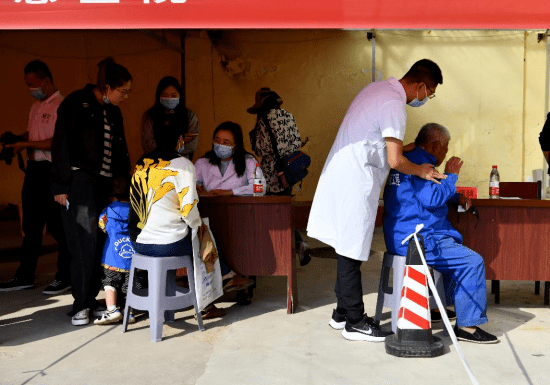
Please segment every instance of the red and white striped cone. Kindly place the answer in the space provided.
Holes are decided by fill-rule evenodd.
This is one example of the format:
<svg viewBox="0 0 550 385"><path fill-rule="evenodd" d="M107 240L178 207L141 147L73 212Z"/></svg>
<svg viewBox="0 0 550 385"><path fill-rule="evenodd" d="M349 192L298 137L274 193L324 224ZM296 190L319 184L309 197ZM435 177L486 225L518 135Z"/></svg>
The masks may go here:
<svg viewBox="0 0 550 385"><path fill-rule="evenodd" d="M444 346L440 339L432 335L427 279L420 255L413 238L410 240L407 252L405 272L396 334L386 337L385 346L387 353L399 357L435 357L443 354ZM418 235L420 245L424 248L422 236Z"/></svg>

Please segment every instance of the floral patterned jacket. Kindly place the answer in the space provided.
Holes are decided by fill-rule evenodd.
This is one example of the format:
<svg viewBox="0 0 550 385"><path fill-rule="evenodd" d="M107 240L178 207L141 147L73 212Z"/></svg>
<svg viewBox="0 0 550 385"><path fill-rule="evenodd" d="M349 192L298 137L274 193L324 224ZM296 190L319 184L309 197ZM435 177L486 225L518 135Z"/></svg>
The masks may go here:
<svg viewBox="0 0 550 385"><path fill-rule="evenodd" d="M284 191L278 180L275 170L276 157L273 152L273 147L271 143L270 136L262 118L256 124L255 128L250 133L250 137L252 148L257 156L261 158L261 166L267 185L267 193L276 193ZM277 142L277 147L280 157L283 158L298 150L301 146L301 141L300 134L297 128L295 120L292 114L283 109L273 109L266 115Z"/></svg>

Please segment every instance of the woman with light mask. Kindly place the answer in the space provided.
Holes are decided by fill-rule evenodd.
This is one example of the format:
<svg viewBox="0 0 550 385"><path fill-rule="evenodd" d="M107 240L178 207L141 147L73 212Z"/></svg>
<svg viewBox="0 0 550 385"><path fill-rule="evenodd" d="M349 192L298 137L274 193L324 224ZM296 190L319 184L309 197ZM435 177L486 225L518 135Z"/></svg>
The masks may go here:
<svg viewBox="0 0 550 385"><path fill-rule="evenodd" d="M253 195L253 188L254 172L256 165L256 160L253 155L245 151L242 129L238 124L231 122L224 122L217 127L214 132L212 149L201 158L196 161L195 165L197 184L197 191L199 197L210 196ZM244 289L255 282L232 271L223 259L223 250L219 250L221 273L224 280L224 292ZM219 317L225 314L224 309L219 309L212 305L205 309L204 319ZM265 192L265 180L262 175L261 181Z"/></svg>
<svg viewBox="0 0 550 385"><path fill-rule="evenodd" d="M213 137L213 148L201 158L196 161L195 166L197 177L197 190L199 195L210 196L253 195L253 187L254 171L257 163L255 157L244 149L244 143L242 129L238 124L231 122L224 122L215 129ZM265 192L265 180L262 175L262 182Z"/></svg>
<svg viewBox="0 0 550 385"><path fill-rule="evenodd" d="M199 123L197 117L194 112L186 108L184 104L180 103L183 90L177 79L171 76L167 76L160 80L156 92L154 105L144 113L141 126L142 146L144 153L148 153L154 150L157 146L156 137L168 128L174 128L183 136L184 146L179 149L180 154L191 160L196 147L198 143L199 127Z"/></svg>

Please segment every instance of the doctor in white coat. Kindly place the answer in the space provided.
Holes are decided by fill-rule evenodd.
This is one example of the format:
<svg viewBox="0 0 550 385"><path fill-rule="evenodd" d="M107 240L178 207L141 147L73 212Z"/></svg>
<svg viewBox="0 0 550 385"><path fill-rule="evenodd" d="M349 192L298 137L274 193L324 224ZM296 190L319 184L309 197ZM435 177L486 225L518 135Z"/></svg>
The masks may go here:
<svg viewBox="0 0 550 385"><path fill-rule="evenodd" d="M358 94L348 110L340 127L321 174L310 213L307 230L309 236L317 239L335 248L338 259L335 292L338 302L329 325L336 329L343 329L342 334L345 339L377 342L382 341L391 333L380 329L364 312L360 266L369 256L381 189L391 167L403 173L415 175L437 183L436 178L446 178L443 174L437 173L431 164L416 165L408 161L402 154L406 123L406 106L419 107L435 96L436 87L443 82L441 71L437 64L426 58L415 63L400 81L393 77L383 82L371 83Z"/></svg>

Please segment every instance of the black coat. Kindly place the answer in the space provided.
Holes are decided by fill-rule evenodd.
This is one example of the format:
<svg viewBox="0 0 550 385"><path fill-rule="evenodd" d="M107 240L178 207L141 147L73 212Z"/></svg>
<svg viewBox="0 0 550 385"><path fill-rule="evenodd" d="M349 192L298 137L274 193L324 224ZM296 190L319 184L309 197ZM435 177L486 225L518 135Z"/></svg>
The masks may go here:
<svg viewBox="0 0 550 385"><path fill-rule="evenodd" d="M108 120L111 125L112 141L111 171L114 176L129 174L131 166L124 131L122 114L117 106L109 105L102 105L98 103L93 92L95 85L88 84L82 89L74 92L67 96L60 105L57 111L57 119L52 144L52 191L54 195L61 194L68 194L71 176L71 166L99 175L103 162L104 140L104 110L106 110Z"/></svg>

